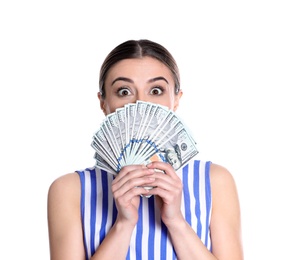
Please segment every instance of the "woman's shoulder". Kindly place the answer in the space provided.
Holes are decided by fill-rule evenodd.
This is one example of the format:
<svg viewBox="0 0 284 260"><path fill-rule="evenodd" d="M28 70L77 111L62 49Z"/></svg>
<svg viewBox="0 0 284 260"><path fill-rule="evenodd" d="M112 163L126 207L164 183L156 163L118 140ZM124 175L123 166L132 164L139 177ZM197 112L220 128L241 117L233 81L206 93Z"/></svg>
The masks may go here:
<svg viewBox="0 0 284 260"><path fill-rule="evenodd" d="M62 175L57 178L51 183L50 188L55 188L53 189L60 188L67 188L71 186L69 185L74 185L78 184L79 178L78 173L76 172L72 172L74 173L69 173Z"/></svg>
<svg viewBox="0 0 284 260"><path fill-rule="evenodd" d="M213 163L211 161L210 166L210 176L211 182L217 185L221 185L234 182L234 180L233 176L229 170L226 167L219 164Z"/></svg>
<svg viewBox="0 0 284 260"><path fill-rule="evenodd" d="M80 196L80 180L79 176L77 172L72 172L74 173L68 173L58 177L50 184L48 192L48 199L54 201L63 202L64 200L75 199L77 200L78 196Z"/></svg>
<svg viewBox="0 0 284 260"><path fill-rule="evenodd" d="M219 205L223 205L223 206L227 204L227 206L235 204L238 200L238 195L236 183L234 178L231 172L225 167L221 165L215 163L211 163L210 168L210 177L211 187L213 199L213 204L218 203Z"/></svg>

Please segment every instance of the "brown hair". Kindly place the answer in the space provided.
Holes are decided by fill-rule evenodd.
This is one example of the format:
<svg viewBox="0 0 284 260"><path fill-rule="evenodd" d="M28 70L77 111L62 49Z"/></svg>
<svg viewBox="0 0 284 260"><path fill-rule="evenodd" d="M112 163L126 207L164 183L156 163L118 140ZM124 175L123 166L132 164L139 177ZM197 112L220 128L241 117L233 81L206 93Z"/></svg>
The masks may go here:
<svg viewBox="0 0 284 260"><path fill-rule="evenodd" d="M100 70L99 81L99 88L102 98L105 98L106 93L105 92L105 80L108 72L111 67L116 63L122 60L126 59L147 57L151 57L157 59L169 68L173 75L174 80L175 84L175 93L178 94L180 89L180 79L179 70L175 60L171 54L166 48L159 44L155 42L144 39L139 40L129 40L122 43L116 47L108 54L103 63Z"/></svg>

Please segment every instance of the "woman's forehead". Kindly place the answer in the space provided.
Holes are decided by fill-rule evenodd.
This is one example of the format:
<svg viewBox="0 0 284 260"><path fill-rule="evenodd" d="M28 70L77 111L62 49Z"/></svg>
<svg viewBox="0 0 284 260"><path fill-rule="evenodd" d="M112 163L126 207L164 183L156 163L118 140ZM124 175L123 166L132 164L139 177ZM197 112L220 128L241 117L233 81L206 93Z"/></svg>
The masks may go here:
<svg viewBox="0 0 284 260"><path fill-rule="evenodd" d="M148 57L142 57L144 58L140 58L126 59L122 60L113 65L109 70L107 78L110 77L110 78L121 77L121 76L126 77L137 77L135 76L144 77L153 77L163 76L169 78L173 81L173 76L169 68L160 61L154 58Z"/></svg>

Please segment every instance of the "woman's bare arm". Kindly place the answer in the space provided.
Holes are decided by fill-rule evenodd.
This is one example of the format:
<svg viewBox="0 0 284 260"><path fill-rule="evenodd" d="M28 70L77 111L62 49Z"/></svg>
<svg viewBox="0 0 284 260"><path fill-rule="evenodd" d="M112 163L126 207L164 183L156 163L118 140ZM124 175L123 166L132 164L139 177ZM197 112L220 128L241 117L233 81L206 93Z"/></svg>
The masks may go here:
<svg viewBox="0 0 284 260"><path fill-rule="evenodd" d="M77 173L71 173L58 178L50 186L48 194L48 224L49 232L50 254L50 260L61 260L65 259L72 260L85 260L85 256L80 211L80 180Z"/></svg>
<svg viewBox="0 0 284 260"><path fill-rule="evenodd" d="M241 229L241 214L238 194L235 182L230 172L220 165L212 164L210 171L212 194L212 209L211 228L212 250L215 256L219 259L241 260L244 258L243 253Z"/></svg>

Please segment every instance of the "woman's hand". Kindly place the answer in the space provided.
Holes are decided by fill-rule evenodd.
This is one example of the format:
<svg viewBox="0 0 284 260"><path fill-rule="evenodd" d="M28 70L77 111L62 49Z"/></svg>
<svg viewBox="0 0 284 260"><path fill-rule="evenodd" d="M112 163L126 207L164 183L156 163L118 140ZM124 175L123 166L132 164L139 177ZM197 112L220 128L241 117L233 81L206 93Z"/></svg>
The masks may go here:
<svg viewBox="0 0 284 260"><path fill-rule="evenodd" d="M118 212L117 220L131 224L133 226L135 226L138 220L138 211L140 199L140 195L149 195L149 191L142 186L152 186L152 184L155 180L154 176L156 170L148 168L144 165L131 165L123 167L112 183L112 190Z"/></svg>
<svg viewBox="0 0 284 260"><path fill-rule="evenodd" d="M184 220L181 211L181 199L183 186L181 180L177 175L175 171L171 165L167 163L163 162L153 162L149 164L148 163L147 168L156 170L155 175L155 181L151 184L156 187L154 189L150 190L150 194L156 195L156 201L160 208L161 212L161 217L164 224L168 226L176 221Z"/></svg>

